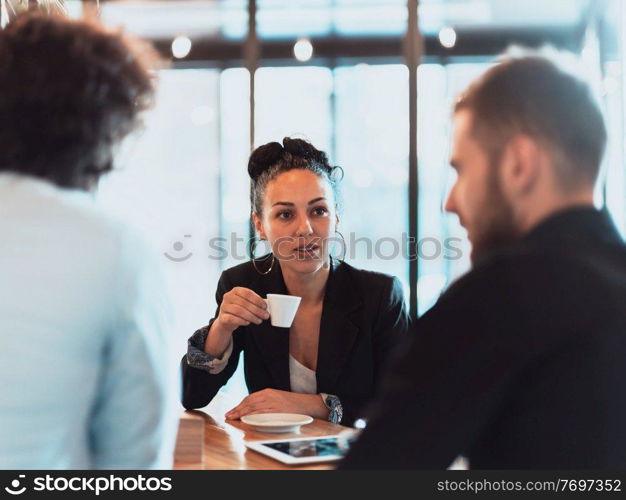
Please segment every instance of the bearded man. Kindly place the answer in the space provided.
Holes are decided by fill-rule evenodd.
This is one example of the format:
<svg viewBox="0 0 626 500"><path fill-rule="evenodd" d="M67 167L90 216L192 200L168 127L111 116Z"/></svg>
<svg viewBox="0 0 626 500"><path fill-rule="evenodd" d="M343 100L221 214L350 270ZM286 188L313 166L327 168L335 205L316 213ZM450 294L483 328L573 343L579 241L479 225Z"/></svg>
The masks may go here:
<svg viewBox="0 0 626 500"><path fill-rule="evenodd" d="M447 468L459 454L467 457L473 469L624 469L626 458L626 247L607 213L594 208L594 190L606 142L606 127L588 84L551 59L531 53L506 58L490 69L463 94L454 108L454 134L451 163L458 175L445 207L458 216L472 244L472 270L454 284L415 325L415 338L393 367L380 400L370 412L367 427L341 465L350 469L389 468Z"/></svg>

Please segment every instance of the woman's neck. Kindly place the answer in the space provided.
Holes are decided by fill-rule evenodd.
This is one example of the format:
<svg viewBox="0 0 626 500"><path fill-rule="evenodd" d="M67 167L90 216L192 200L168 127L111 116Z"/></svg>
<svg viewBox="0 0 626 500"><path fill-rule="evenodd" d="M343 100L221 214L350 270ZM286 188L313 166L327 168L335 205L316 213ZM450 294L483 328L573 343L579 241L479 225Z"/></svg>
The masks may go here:
<svg viewBox="0 0 626 500"><path fill-rule="evenodd" d="M302 297L302 303L311 304L321 303L323 301L326 285L330 270L330 262L326 262L318 271L311 273L299 273L282 268L284 282L290 295L298 296Z"/></svg>

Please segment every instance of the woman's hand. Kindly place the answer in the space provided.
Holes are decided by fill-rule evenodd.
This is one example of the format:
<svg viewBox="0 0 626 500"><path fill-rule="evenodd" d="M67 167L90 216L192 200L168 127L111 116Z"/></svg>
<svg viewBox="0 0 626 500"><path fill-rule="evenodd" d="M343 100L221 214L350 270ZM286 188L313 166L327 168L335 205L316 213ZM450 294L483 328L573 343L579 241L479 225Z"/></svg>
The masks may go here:
<svg viewBox="0 0 626 500"><path fill-rule="evenodd" d="M295 413L309 415L315 418L328 419L328 410L324 404L319 394L303 394L273 389L265 389L254 393L244 398L240 404L225 414L226 419L238 419L242 416L251 414L266 413Z"/></svg>
<svg viewBox="0 0 626 500"><path fill-rule="evenodd" d="M270 316L267 310L267 304L260 296L250 289L243 287L236 287L224 294L219 311L218 316L212 325L206 340L204 348L205 352L214 357L221 358L230 341L230 337L234 330L241 326L246 326L252 323L261 324L263 320L267 320Z"/></svg>
<svg viewBox="0 0 626 500"><path fill-rule="evenodd" d="M219 328L223 331L231 333L237 328L241 326L246 326L252 323L257 324L261 324L263 320L267 320L269 316L266 303L260 296L250 289L243 287L235 287L224 295L216 322L219 323Z"/></svg>

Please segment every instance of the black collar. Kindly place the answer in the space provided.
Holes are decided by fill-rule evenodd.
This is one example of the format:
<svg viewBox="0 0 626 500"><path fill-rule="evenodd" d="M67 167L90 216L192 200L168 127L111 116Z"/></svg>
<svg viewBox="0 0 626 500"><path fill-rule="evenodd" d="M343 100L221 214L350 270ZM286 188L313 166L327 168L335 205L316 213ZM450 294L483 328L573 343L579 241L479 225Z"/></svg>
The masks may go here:
<svg viewBox="0 0 626 500"><path fill-rule="evenodd" d="M584 246L592 246L600 244L623 245L623 241L616 228L610 216L606 210L598 210L590 206L579 206L558 212L543 220L526 234L522 239L522 244L545 246L569 245Z"/></svg>

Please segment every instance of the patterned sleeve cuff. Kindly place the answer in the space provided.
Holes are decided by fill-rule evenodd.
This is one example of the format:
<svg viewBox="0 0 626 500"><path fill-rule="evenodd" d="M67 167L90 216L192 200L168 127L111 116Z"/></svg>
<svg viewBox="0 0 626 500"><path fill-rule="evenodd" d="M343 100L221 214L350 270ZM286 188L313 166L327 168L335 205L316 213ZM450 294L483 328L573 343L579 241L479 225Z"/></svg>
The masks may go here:
<svg viewBox="0 0 626 500"><path fill-rule="evenodd" d="M233 342L232 335L227 348L223 355L219 358L212 357L204 351L204 345L210 329L210 325L197 330L188 341L187 363L192 367L206 371L211 374L218 374L226 367L233 350Z"/></svg>
<svg viewBox="0 0 626 500"><path fill-rule="evenodd" d="M329 409L328 421L335 424L340 424L342 420L343 416L343 408L340 400L338 396L324 393L320 393L321 398L325 405Z"/></svg>

